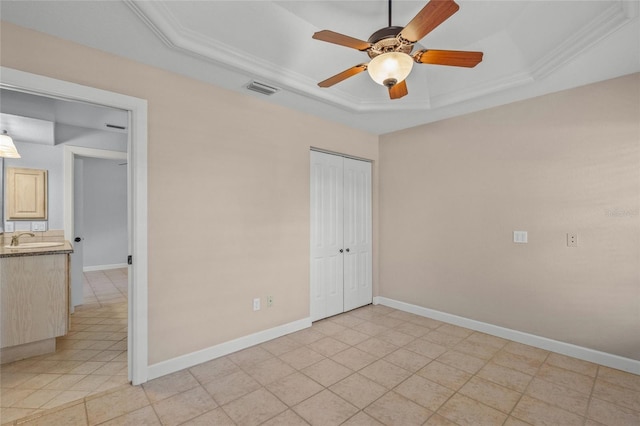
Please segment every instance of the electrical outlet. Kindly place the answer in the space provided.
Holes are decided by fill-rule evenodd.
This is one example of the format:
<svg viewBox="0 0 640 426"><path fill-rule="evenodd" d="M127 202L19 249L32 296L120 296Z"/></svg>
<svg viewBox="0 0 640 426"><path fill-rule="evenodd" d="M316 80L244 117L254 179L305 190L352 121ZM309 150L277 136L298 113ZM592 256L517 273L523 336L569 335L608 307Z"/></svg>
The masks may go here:
<svg viewBox="0 0 640 426"><path fill-rule="evenodd" d="M254 298L253 301L253 310L256 311L260 310L260 298Z"/></svg>
<svg viewBox="0 0 640 426"><path fill-rule="evenodd" d="M567 247L578 247L578 237L577 233L573 232L575 233L567 233Z"/></svg>
<svg viewBox="0 0 640 426"><path fill-rule="evenodd" d="M32 222L31 225L31 231L42 232L46 231L46 222Z"/></svg>
<svg viewBox="0 0 640 426"><path fill-rule="evenodd" d="M268 297L267 295L267 301L268 307L272 307L273 305L273 296L269 295Z"/></svg>
<svg viewBox="0 0 640 426"><path fill-rule="evenodd" d="M5 226L4 228L5 232L10 233L14 232L14 223L12 222L5 222Z"/></svg>

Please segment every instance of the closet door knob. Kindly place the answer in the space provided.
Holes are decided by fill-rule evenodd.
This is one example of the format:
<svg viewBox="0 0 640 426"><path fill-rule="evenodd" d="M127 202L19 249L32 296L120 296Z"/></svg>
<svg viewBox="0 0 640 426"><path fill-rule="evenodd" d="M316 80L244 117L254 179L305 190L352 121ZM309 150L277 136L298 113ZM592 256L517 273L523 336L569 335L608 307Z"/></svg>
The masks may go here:
<svg viewBox="0 0 640 426"><path fill-rule="evenodd" d="M343 253L343 249L340 249L339 252L342 253Z"/></svg>
<svg viewBox="0 0 640 426"><path fill-rule="evenodd" d="M351 250L348 248L347 247L346 252L349 252Z"/></svg>

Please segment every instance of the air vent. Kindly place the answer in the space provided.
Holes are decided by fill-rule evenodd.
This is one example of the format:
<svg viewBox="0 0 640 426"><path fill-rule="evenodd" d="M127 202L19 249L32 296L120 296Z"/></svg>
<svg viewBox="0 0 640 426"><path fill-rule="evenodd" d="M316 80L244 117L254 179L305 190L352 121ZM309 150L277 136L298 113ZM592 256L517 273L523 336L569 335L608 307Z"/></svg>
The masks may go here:
<svg viewBox="0 0 640 426"><path fill-rule="evenodd" d="M247 85L247 89L250 90L269 96L274 94L278 92L280 89L259 82L253 81Z"/></svg>
<svg viewBox="0 0 640 426"><path fill-rule="evenodd" d="M116 129L123 130L127 129L123 126L117 125L107 123L104 125L108 128L111 128Z"/></svg>

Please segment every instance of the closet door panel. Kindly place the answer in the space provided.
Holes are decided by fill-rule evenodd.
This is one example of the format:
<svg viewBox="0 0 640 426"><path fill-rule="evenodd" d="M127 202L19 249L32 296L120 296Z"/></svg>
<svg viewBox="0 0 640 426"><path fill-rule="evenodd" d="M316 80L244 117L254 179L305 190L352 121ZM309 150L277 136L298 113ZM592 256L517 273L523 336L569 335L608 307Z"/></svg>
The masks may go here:
<svg viewBox="0 0 640 426"><path fill-rule="evenodd" d="M337 156L311 151L311 198L310 202L311 218L311 315L312 321L340 313L344 311L344 283L343 279L344 261L343 255L340 251L343 247L344 196L343 189L343 158Z"/></svg>
<svg viewBox="0 0 640 426"><path fill-rule="evenodd" d="M368 304L372 302L372 229L371 206L371 163L344 158L344 245L345 249L344 270L344 311L350 310Z"/></svg>

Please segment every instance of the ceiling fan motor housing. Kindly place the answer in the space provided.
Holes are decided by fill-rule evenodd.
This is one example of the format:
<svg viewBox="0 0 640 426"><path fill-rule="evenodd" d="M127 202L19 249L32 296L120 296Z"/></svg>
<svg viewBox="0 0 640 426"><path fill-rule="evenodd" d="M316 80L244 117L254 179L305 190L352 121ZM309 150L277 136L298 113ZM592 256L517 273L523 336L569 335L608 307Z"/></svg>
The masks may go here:
<svg viewBox="0 0 640 426"><path fill-rule="evenodd" d="M398 35L405 27L393 26L389 26L376 31L369 37L368 42L371 43L371 48L367 50L368 56L372 59L381 54L391 52L398 52L410 54L414 44L409 44L401 42Z"/></svg>

